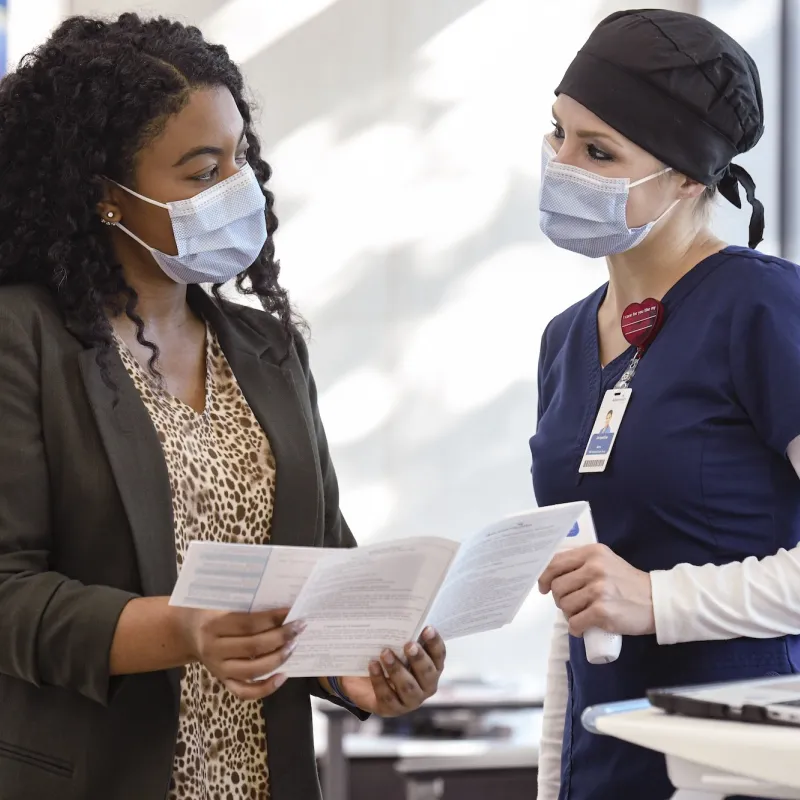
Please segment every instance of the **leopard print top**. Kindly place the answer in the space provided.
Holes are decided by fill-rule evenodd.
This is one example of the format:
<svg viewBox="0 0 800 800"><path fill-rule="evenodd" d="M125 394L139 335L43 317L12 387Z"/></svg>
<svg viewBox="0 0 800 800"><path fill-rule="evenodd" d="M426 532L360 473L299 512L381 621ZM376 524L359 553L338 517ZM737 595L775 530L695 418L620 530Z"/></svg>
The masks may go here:
<svg viewBox="0 0 800 800"><path fill-rule="evenodd" d="M211 329L207 330L206 408L201 414L163 390L120 340L116 341L123 362L148 411L161 443L170 479L174 516L177 565L180 569L189 541L196 540L262 544L268 542L273 510L276 464L266 435L257 422ZM241 701L233 695L201 664L190 664L184 669L181 682L180 723L168 800L269 800L265 724L261 701Z"/></svg>

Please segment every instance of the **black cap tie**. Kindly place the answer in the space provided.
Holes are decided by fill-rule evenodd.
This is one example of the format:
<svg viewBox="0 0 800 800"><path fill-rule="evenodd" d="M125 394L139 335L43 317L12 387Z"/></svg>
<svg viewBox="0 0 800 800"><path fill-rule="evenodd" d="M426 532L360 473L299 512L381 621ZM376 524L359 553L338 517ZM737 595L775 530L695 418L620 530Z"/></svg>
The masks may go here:
<svg viewBox="0 0 800 800"><path fill-rule="evenodd" d="M731 163L727 168L722 178L718 184L719 193L737 208L741 209L742 205L739 190L740 183L745 190L747 202L751 205L752 211L749 226L749 237L748 246L754 250L763 239L765 223L763 205L755 196L756 185L753 179L745 169L738 165Z"/></svg>

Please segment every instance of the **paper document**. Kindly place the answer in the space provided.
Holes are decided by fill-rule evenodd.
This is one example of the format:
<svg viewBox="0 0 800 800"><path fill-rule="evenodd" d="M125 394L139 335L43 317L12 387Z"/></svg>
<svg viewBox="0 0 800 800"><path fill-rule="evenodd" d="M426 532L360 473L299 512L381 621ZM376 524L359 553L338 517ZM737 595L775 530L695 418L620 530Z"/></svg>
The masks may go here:
<svg viewBox="0 0 800 800"><path fill-rule="evenodd" d="M291 657L280 670L291 677L368 675L368 664L387 647L400 655L405 644L416 639L426 625L432 625L447 639L496 629L512 622L558 547L589 504L580 502L536 509L498 522L461 543L446 538L420 537L373 544L353 549L302 548L193 542L189 547L171 601L172 605L245 612L290 606L288 621L302 619L308 625Z"/></svg>
<svg viewBox="0 0 800 800"><path fill-rule="evenodd" d="M170 605L237 612L249 612L291 607L318 561L324 558L331 559L345 551L308 547L277 547L265 545L225 544L195 541L190 543L175 587L170 600Z"/></svg>
<svg viewBox="0 0 800 800"><path fill-rule="evenodd" d="M442 587L436 598L426 624L432 624L447 639L496 629L512 622L575 520L576 509L572 507L559 512L533 513L510 518L491 526L463 543Z"/></svg>

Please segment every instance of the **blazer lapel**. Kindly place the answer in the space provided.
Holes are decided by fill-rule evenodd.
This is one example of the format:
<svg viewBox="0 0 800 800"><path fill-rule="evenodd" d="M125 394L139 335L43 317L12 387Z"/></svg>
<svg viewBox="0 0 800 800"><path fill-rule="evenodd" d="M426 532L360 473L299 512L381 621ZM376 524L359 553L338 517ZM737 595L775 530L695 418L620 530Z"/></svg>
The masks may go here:
<svg viewBox="0 0 800 800"><path fill-rule="evenodd" d="M306 390L304 404L303 395L289 366L278 366L286 347L284 341L272 340L240 318L235 309L225 314L208 295L191 292L190 300L213 327L230 366L251 409L268 438L277 466L274 505L270 542L277 545L306 545L321 544L322 529L320 488L321 482L317 449L313 444L311 425L303 410L308 401Z"/></svg>
<svg viewBox="0 0 800 800"><path fill-rule="evenodd" d="M80 353L80 366L87 393L131 529L144 596L166 596L171 594L177 578L176 552L170 483L162 449L150 417L117 353L112 350L108 359L110 376L117 389L117 394L103 382L96 360L97 349L91 348ZM180 695L181 670L171 669L165 672L177 704Z"/></svg>
<svg viewBox="0 0 800 800"><path fill-rule="evenodd" d="M118 395L103 382L96 360L96 349L86 349L80 355L80 366L87 393L130 525L135 546L143 591L146 596L162 596L171 594L177 577L175 543L170 483L162 450L155 429L134 385L116 352L112 351L108 359L111 379L118 388Z"/></svg>

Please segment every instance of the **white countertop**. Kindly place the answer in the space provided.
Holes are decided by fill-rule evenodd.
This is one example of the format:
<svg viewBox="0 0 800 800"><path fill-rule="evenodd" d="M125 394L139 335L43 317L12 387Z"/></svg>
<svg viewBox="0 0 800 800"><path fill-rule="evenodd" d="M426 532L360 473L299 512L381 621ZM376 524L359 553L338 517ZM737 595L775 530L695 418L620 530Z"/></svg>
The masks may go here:
<svg viewBox="0 0 800 800"><path fill-rule="evenodd" d="M597 731L647 748L723 771L793 788L800 789L800 728L753 724L729 721L699 719L670 715L658 709L648 709L598 716L596 720Z"/></svg>

